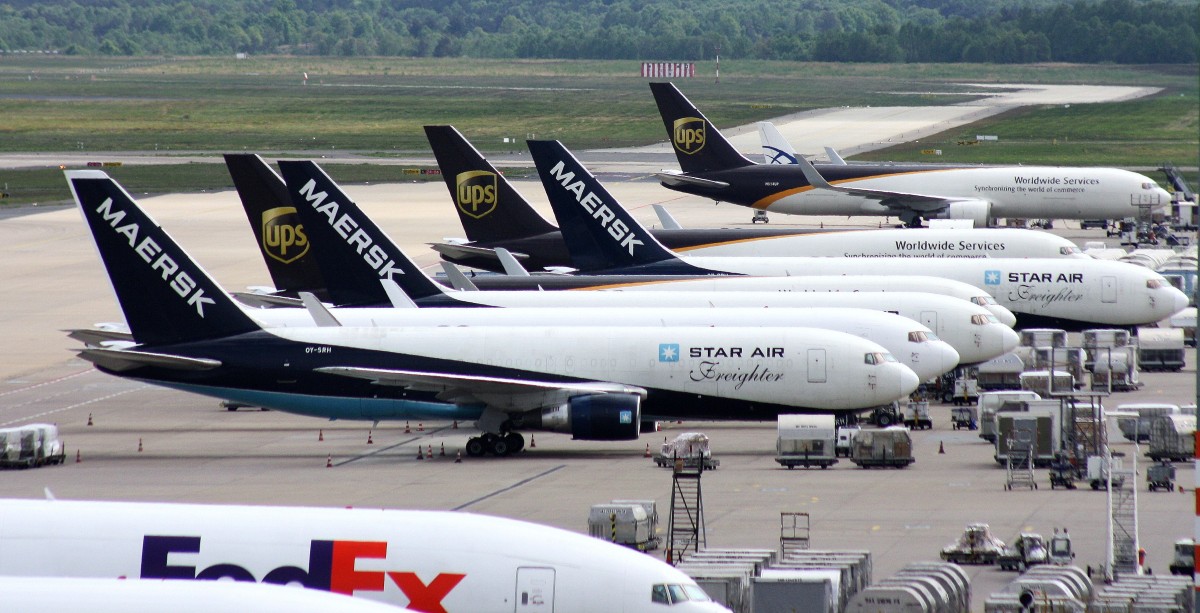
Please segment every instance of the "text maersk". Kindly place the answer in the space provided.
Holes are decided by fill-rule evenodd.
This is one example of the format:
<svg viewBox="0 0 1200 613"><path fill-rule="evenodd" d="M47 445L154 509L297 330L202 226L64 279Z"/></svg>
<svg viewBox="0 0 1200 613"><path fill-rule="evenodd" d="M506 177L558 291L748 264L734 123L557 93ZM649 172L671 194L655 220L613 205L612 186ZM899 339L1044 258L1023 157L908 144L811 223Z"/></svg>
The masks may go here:
<svg viewBox="0 0 1200 613"><path fill-rule="evenodd" d="M596 219L600 221L600 223L615 240L620 241L620 246L627 249L630 256L634 255L635 245L644 245L634 234L623 221L616 219L616 214L598 197L590 191L586 191L583 180L573 181L575 177L574 172L564 172L565 166L564 161L559 161L549 172L561 183L566 190L572 192L582 207Z"/></svg>

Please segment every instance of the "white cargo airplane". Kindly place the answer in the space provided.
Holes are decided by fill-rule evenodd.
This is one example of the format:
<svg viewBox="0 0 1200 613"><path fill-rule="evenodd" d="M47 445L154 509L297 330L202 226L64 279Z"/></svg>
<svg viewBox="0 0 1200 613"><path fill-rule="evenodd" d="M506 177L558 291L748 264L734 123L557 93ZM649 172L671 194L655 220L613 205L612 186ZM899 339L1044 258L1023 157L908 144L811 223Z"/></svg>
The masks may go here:
<svg viewBox="0 0 1200 613"><path fill-rule="evenodd" d="M112 502L4 500L0 505L0 575L23 577L126 578L132 583L160 580L209 582L223 580L295 586L391 604L426 613L531 613L560 611L608 613L723 612L690 577L657 559L624 547L568 531L510 519L456 512ZM254 606L239 606L229 610L257 611Z"/></svg>
<svg viewBox="0 0 1200 613"><path fill-rule="evenodd" d="M1057 327L1075 330L1098 326L1136 326L1160 321L1186 307L1188 298L1157 273L1138 266L1083 258L991 258L987 259L889 258L679 257L656 241L559 142L555 141L529 141L529 148L578 269L614 274L732 274L770 276L911 274L916 267L923 274L976 284L1017 315L1019 327Z"/></svg>
<svg viewBox="0 0 1200 613"><path fill-rule="evenodd" d="M134 580L115 578L83 578L4 576L0 578L0 597L5 611L66 611L77 613L208 613L227 611L242 611L260 613L417 613L412 609L399 608L393 605L331 593L265 584L231 581Z"/></svg>
<svg viewBox="0 0 1200 613"><path fill-rule="evenodd" d="M79 354L106 373L233 401L321 417L371 420L428 418L473 419L486 436L467 442L468 453L505 455L524 446L517 429L558 430L586 440L636 440L644 411L646 419L774 419L779 413L857 410L889 403L916 390L918 377L875 343L845 333L808 328L611 327L561 326L493 327L319 327L262 329L102 171L67 171L67 177L122 308L136 346L86 347Z"/></svg>
<svg viewBox="0 0 1200 613"><path fill-rule="evenodd" d="M915 164L822 164L817 170L834 189L819 189L794 165L756 164L740 154L682 93L670 83L650 83L651 88L682 171L664 171L658 175L663 185L671 189L765 211L806 215L862 215L895 216L912 225L929 218L970 219L977 228L988 225L994 218L1121 219L1138 214L1140 208L1165 206L1172 197L1145 175L1115 168L1030 166L982 166Z"/></svg>

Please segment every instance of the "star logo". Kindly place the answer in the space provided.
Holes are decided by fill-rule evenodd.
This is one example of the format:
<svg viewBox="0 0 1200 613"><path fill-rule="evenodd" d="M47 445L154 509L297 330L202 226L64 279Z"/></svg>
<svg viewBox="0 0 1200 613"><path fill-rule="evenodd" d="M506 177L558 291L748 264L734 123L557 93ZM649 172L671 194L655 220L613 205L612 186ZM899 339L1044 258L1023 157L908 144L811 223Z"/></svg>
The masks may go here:
<svg viewBox="0 0 1200 613"><path fill-rule="evenodd" d="M663 344L660 344L658 352L660 362L679 362L679 344Z"/></svg>
<svg viewBox="0 0 1200 613"><path fill-rule="evenodd" d="M1001 272L998 270L985 270L984 280L986 285L999 285L1001 281Z"/></svg>

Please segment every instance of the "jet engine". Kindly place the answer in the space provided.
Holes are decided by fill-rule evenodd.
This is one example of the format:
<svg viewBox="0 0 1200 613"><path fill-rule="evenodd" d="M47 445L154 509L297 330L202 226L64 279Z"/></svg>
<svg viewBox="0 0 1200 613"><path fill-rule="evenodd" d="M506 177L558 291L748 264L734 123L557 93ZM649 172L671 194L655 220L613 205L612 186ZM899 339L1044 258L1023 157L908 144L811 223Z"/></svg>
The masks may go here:
<svg viewBox="0 0 1200 613"><path fill-rule="evenodd" d="M603 441L634 440L638 438L641 422L640 408L641 396L634 394L595 394L576 396L559 406L530 411L522 415L520 422L523 427L572 434L574 439Z"/></svg>
<svg viewBox="0 0 1200 613"><path fill-rule="evenodd" d="M984 228L989 226L991 202L980 200L951 201L947 210L936 217L943 219L971 219L975 228Z"/></svg>

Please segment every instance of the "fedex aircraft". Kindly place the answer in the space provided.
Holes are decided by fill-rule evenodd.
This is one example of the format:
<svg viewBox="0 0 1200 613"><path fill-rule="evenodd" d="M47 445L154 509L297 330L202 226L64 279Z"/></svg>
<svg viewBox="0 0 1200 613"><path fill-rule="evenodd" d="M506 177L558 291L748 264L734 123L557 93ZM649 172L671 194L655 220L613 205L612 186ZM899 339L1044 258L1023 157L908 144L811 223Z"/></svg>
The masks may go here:
<svg viewBox="0 0 1200 613"><path fill-rule="evenodd" d="M555 325L512 327L344 327L338 326L262 329L103 171L67 171L68 183L85 219L128 324L134 345L86 347L79 354L106 373L241 403L321 417L370 420L432 418L474 420L485 435L468 441L468 453L505 455L524 446L519 429L561 431L586 440L635 440L643 419L774 419L780 413L859 410L892 402L916 390L918 377L877 344L845 333L808 328L706 327L599 327Z"/></svg>
<svg viewBox="0 0 1200 613"><path fill-rule="evenodd" d="M0 576L0 589L5 611L67 611L78 613L210 613L222 611L250 611L258 613L402 613L415 611L369 600L321 591L238 581L131 580L123 578L108 578Z"/></svg>
<svg viewBox="0 0 1200 613"><path fill-rule="evenodd" d="M1078 247L1067 239L1047 233L1020 229L925 229L918 232L901 229L843 229L690 228L664 223L664 228L648 230L652 236L674 251L698 256L931 257L1084 257ZM495 250L499 246L509 250L527 269L538 269L569 266L571 260L560 230L541 217L528 201L452 126L425 126L425 130L469 240L437 243L432 246L449 262L499 272ZM234 159L239 166L248 166L250 161Z"/></svg>
<svg viewBox="0 0 1200 613"><path fill-rule="evenodd" d="M682 171L664 172L658 175L663 185L674 190L766 211L803 215L862 215L895 216L913 226L929 218L970 219L976 227L988 226L995 218L1118 219L1136 216L1140 209L1167 205L1171 196L1145 175L1114 168L1027 166L965 166L918 164L818 164L819 174L836 189L821 188L811 183L797 165L756 164L740 154L699 110L670 83L650 83L651 88Z"/></svg>
<svg viewBox="0 0 1200 613"><path fill-rule="evenodd" d="M673 611L713 613L723 611L685 573L643 553L576 533L517 520L458 512L148 503L15 500L0 501L0 576L123 579L139 584L151 581L211 583L219 580L300 587L384 603L426 613L651 612ZM257 611L248 599L241 607L209 609ZM359 611L351 604L326 610ZM184 590L204 599L202 591Z"/></svg>
<svg viewBox="0 0 1200 613"><path fill-rule="evenodd" d="M913 259L883 258L679 257L657 242L558 141L529 141L529 147L578 269L608 273L647 274L701 273L770 276L906 274L913 269ZM1141 267L1092 259L1044 258L944 259L936 258L920 260L921 273L977 284L1017 315L1019 327L1057 327L1075 330L1099 326L1139 326L1163 320L1187 306L1187 296L1170 285L1160 274Z"/></svg>

